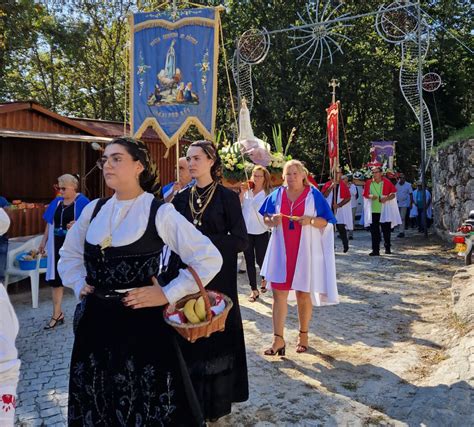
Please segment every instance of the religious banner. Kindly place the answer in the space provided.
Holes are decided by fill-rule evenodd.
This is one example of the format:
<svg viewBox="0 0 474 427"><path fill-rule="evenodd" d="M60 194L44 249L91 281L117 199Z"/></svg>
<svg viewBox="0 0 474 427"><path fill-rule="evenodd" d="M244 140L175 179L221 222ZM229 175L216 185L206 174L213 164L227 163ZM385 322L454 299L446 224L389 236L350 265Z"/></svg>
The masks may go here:
<svg viewBox="0 0 474 427"><path fill-rule="evenodd" d="M131 53L130 57L131 75L131 124L132 134L138 138L151 126L169 149L193 123L204 137L211 140L214 138L217 92L217 76L219 29L219 8L200 8L171 11L164 11L133 14L130 19L131 33Z"/></svg>
<svg viewBox="0 0 474 427"><path fill-rule="evenodd" d="M393 165L395 152L395 145L396 141L371 141L371 147L370 151L371 155L371 162L383 164L385 163L390 169L393 169Z"/></svg>
<svg viewBox="0 0 474 427"><path fill-rule="evenodd" d="M337 168L338 158L339 141L338 122L338 118L339 102L334 102L327 110L327 127L328 145L328 149L330 165L330 169L332 172L336 166Z"/></svg>

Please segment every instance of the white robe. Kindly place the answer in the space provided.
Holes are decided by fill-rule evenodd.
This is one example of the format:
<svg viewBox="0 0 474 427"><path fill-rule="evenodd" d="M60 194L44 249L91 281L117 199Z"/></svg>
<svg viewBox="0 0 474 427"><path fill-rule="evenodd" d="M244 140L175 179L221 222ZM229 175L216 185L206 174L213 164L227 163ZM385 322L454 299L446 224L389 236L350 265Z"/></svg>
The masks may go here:
<svg viewBox="0 0 474 427"><path fill-rule="evenodd" d="M382 204L381 214L380 219L380 223L389 222L391 223L391 229L403 223L400 215L396 198L395 198ZM364 226L369 227L372 223L372 200L368 199L364 197Z"/></svg>
<svg viewBox="0 0 474 427"><path fill-rule="evenodd" d="M8 215L4 210L3 208L0 208L0 236L6 233L8 230L10 226L10 219Z"/></svg>
<svg viewBox="0 0 474 427"><path fill-rule="evenodd" d="M321 230L310 225L303 226L298 254L290 299L295 299L294 290L310 292L313 305L319 306L339 303L336 276L333 224L329 223ZM273 229L262 268L261 275L269 282L286 283L286 252L282 224ZM317 216L313 195L309 192L305 202L304 215ZM282 191L280 192L276 204L276 213L280 212Z"/></svg>
<svg viewBox="0 0 474 427"><path fill-rule="evenodd" d="M345 224L347 230L353 230L353 219L351 203L350 201L343 206L337 209L335 216L338 224ZM326 199L330 207L332 207L333 192L332 190L326 198ZM339 203L343 200L340 196L340 186L337 196L337 203Z"/></svg>
<svg viewBox="0 0 474 427"><path fill-rule="evenodd" d="M19 378L20 362L15 344L15 340L19 330L19 323L4 286L0 282L0 401L3 403L0 406L0 426L10 427L14 425L14 410L12 404L6 404L5 400L10 399L10 396L15 396Z"/></svg>

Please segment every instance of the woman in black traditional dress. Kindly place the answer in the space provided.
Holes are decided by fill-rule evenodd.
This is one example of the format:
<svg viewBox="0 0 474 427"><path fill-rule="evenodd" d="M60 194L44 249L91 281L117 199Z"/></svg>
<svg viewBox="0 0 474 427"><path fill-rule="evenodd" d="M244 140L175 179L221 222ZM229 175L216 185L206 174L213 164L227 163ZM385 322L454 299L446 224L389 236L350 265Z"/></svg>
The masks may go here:
<svg viewBox="0 0 474 427"><path fill-rule="evenodd" d="M225 331L213 334L208 338L199 340L192 344L180 338L180 343L191 377L197 395L206 419L214 420L230 413L232 402L242 402L248 400L248 382L244 335L238 299L237 282L237 254L247 248L248 238L238 195L219 184L220 178L221 160L213 144L208 141L198 141L191 144L187 152L187 157L190 174L196 181L195 185L177 194L173 202L177 210L181 213L212 241L222 255L224 262L220 271L206 288L222 292L230 297L234 304L227 319Z"/></svg>
<svg viewBox="0 0 474 427"><path fill-rule="evenodd" d="M202 425L204 421L181 354L175 340L176 333L163 321L162 306L199 290L189 271L181 270L176 278L164 287L159 286L155 277L158 273L162 248L166 244L196 270L204 283L208 283L220 269L222 262L220 254L212 244L169 204L160 203L153 195L157 186L156 168L144 143L130 138L117 138L107 146L99 163L107 185L115 191L113 198L96 200L88 205L67 235L58 268L64 283L73 288L80 301L75 313L75 337L70 370L68 422L69 426L121 426Z"/></svg>

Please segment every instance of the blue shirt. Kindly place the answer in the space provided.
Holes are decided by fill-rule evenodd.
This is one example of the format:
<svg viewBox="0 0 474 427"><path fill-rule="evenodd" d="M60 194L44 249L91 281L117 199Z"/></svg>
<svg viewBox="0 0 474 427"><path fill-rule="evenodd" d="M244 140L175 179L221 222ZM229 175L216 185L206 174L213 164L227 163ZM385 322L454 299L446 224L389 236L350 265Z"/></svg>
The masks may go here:
<svg viewBox="0 0 474 427"><path fill-rule="evenodd" d="M2 208L10 205L10 204L7 200L7 199L2 196L0 196L0 208Z"/></svg>

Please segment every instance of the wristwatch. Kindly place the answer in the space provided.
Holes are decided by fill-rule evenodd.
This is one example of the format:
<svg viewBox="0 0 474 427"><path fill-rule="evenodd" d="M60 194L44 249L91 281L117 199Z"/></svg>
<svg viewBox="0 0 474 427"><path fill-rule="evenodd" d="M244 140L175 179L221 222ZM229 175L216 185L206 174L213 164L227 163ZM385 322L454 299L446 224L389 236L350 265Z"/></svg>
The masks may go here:
<svg viewBox="0 0 474 427"><path fill-rule="evenodd" d="M315 223L315 218L313 218L315 217L311 218L310 223L310 225L314 225Z"/></svg>

